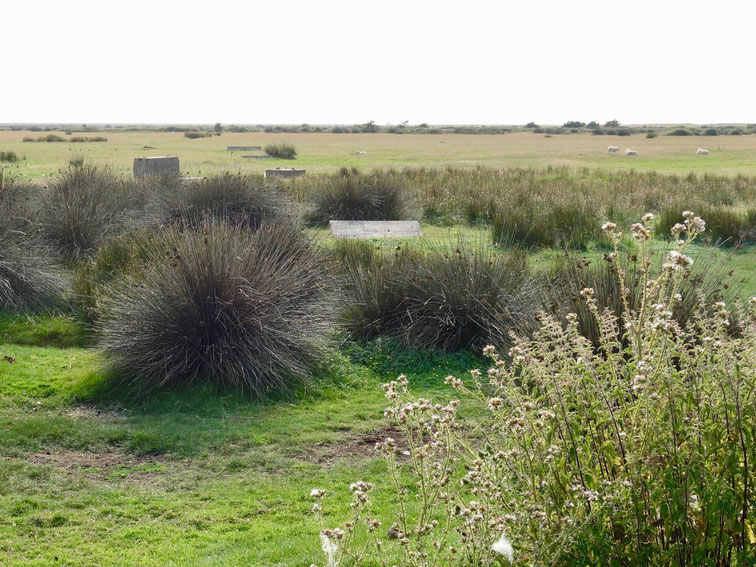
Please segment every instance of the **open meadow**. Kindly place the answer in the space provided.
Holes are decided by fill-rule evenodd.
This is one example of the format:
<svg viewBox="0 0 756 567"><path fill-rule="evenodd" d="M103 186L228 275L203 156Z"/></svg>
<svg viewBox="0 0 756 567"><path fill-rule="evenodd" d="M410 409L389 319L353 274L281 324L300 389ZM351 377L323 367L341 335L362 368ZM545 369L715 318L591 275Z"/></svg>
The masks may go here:
<svg viewBox="0 0 756 567"><path fill-rule="evenodd" d="M104 132L107 142L68 143L22 142L29 132L0 131L0 148L23 159L5 165L0 195L0 566L318 566L322 567L552 565L754 566L756 543L756 135L706 137L553 135L522 132L500 135L293 134L245 133L190 139L177 132ZM334 240L328 220L420 220L424 236L416 239ZM182 174L202 180L131 177L134 156L179 156ZM295 145L297 160L246 160L225 146L284 143ZM293 166L308 169L301 180L265 180L264 168ZM637 149L638 158L606 154L608 145Z"/></svg>
<svg viewBox="0 0 756 567"><path fill-rule="evenodd" d="M133 157L145 156L174 155L180 157L182 173L190 177L222 172L261 173L267 167L289 166L293 163L312 172L333 172L344 166L364 169L385 168L458 166L467 168L480 165L495 168L560 166L598 168L614 171L653 171L685 175L691 172L727 175L756 174L756 135L724 136L660 136L649 140L642 133L624 137L575 134L550 136L528 132L518 132L500 135L466 134L346 134L312 133L280 134L259 132L249 133L224 133L220 136L190 139L179 132L107 132L99 134L107 138L107 142L79 143L23 143L22 139L38 133L18 131L0 131L0 147L26 159L5 168L31 178L55 175L73 156L82 156L91 162L110 166L118 173L131 173ZM283 142L293 143L299 155L295 161L242 159L242 154L263 152L227 152L225 147L247 145L263 146ZM627 147L638 150L638 157L608 156L607 147L611 145L619 147L622 155ZM696 156L698 146L711 152L707 157ZM66 138L63 131L54 133ZM144 150L144 145L156 148ZM357 156L356 151L368 152Z"/></svg>

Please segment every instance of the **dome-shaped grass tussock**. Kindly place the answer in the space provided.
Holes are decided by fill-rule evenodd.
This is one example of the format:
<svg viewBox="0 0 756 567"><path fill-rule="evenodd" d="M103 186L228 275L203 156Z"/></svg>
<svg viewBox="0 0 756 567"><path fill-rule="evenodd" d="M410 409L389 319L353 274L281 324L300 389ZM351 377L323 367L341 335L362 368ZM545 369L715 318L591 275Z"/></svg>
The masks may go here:
<svg viewBox="0 0 756 567"><path fill-rule="evenodd" d="M163 179L153 182L150 189L156 212L160 217L157 221L170 223L185 227L196 227L210 219L221 220L248 230L256 230L267 220L275 218L279 215L280 204L274 194L266 189L263 178L227 173L198 180Z"/></svg>
<svg viewBox="0 0 756 567"><path fill-rule="evenodd" d="M52 252L39 241L31 220L33 210L28 201L34 193L34 187L8 182L0 186L0 311L14 311L44 309L60 304L67 281L66 273L55 263Z"/></svg>
<svg viewBox="0 0 756 567"><path fill-rule="evenodd" d="M312 209L307 215L308 223L314 225L325 225L331 220L399 220L405 217L406 213L405 195L406 191L405 183L398 176L379 172L367 175L347 173L323 180L315 189L311 195Z"/></svg>
<svg viewBox="0 0 756 567"><path fill-rule="evenodd" d="M107 169L88 166L70 168L59 177L52 180L39 197L37 219L41 233L46 242L65 258L78 261L91 256L98 247L126 230L139 214L141 196L132 184L116 177Z"/></svg>
<svg viewBox="0 0 756 567"><path fill-rule="evenodd" d="M289 225L264 226L252 234L225 223L214 222L203 225L199 230L168 230L147 253L145 262L133 273L114 282L104 294L100 324L102 345L109 355L114 372L137 389L179 385L199 381L208 381L248 390L260 395L271 390L289 390L292 384L307 379L328 330L329 317L324 296L328 287L322 256L297 229Z"/></svg>

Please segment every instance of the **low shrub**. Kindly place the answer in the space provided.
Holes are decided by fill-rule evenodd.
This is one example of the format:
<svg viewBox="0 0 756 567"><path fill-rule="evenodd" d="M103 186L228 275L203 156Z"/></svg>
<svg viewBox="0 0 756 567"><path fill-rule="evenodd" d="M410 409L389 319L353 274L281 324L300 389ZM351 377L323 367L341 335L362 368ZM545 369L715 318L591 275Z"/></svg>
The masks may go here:
<svg viewBox="0 0 756 567"><path fill-rule="evenodd" d="M43 239L67 259L79 260L92 254L97 247L120 233L134 221L138 196L130 187L107 170L90 166L71 167L50 183L40 195L37 218Z"/></svg>
<svg viewBox="0 0 756 567"><path fill-rule="evenodd" d="M19 161L19 157L15 152L11 151L0 151L0 162L14 163Z"/></svg>
<svg viewBox="0 0 756 567"><path fill-rule="evenodd" d="M327 224L329 220L398 220L404 217L406 210L404 195L406 188L400 177L387 173L377 173L366 175L355 174L348 172L326 180L317 186L310 197L313 207L306 217L310 224Z"/></svg>
<svg viewBox="0 0 756 567"><path fill-rule="evenodd" d="M202 381L241 388L261 396L271 390L284 391L309 377L312 365L316 363L329 326L328 302L323 301L328 288L324 258L295 227L284 225L264 226L253 234L214 220L190 231L167 230L146 252L145 259L132 274L128 274L109 285L101 303L100 329L103 347L108 354L114 374L141 391Z"/></svg>
<svg viewBox="0 0 756 567"><path fill-rule="evenodd" d="M266 154L272 157L282 159L295 159L297 154L293 145L285 143L275 144L267 145L263 148Z"/></svg>
<svg viewBox="0 0 756 567"><path fill-rule="evenodd" d="M682 129L683 128L679 128L669 132L667 135L672 136L690 136L695 135L690 130Z"/></svg>
<svg viewBox="0 0 756 567"><path fill-rule="evenodd" d="M650 131L646 133L646 138L651 139L653 139L657 137L658 135L657 133L653 131Z"/></svg>
<svg viewBox="0 0 756 567"><path fill-rule="evenodd" d="M703 135L708 136L717 136L719 133L717 129L713 128L709 128L704 130Z"/></svg>
<svg viewBox="0 0 756 567"><path fill-rule="evenodd" d="M714 565L741 567L752 564L756 546L752 531L756 502L754 458L756 454L756 357L756 298L752 298L736 334L731 333L732 315L722 302L714 305L710 314L698 312L687 326L677 325L670 313L690 262L685 252L696 235L694 231L669 254L660 275L643 288L638 311L626 311L622 319L598 308L593 288L582 289L580 295L601 330L598 350L580 334L573 316L566 327L546 315L533 338L519 338L505 356L489 345L482 351L491 358L488 370L472 369L468 377L448 376L446 381L456 392L439 403L411 394L406 376L382 385L389 403L384 414L396 433L375 444L389 468L376 481L394 504L389 515L376 514L371 505L372 482L360 481L350 485L353 497L347 522L335 528L333 515L324 511L327 495L322 487L310 490L327 564L492 565L648 565L652 567ZM377 529L388 530L389 538L376 537Z"/></svg>

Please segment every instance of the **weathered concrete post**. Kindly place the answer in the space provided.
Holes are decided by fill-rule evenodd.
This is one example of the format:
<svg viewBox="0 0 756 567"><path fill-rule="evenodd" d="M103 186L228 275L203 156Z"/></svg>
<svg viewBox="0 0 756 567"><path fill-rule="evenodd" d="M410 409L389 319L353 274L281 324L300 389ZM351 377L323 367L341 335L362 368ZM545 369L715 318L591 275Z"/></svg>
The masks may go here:
<svg viewBox="0 0 756 567"><path fill-rule="evenodd" d="M265 177L279 177L288 178L295 177L304 176L307 171L303 169L289 168L278 168L274 169L265 169Z"/></svg>
<svg viewBox="0 0 756 567"><path fill-rule="evenodd" d="M158 156L156 157L143 157L134 159L133 172L135 178L140 178L148 176L180 176L180 167L179 158L174 156Z"/></svg>

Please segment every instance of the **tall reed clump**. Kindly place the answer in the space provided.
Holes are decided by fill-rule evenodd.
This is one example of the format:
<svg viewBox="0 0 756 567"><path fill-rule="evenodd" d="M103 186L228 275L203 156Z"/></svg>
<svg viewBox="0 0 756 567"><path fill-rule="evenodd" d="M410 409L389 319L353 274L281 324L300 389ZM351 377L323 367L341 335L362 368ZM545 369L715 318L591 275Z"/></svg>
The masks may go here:
<svg viewBox="0 0 756 567"><path fill-rule="evenodd" d="M323 300L328 288L322 255L305 239L300 231L290 225L268 225L251 234L237 227L215 221L209 221L197 230L168 229L146 253L144 262L109 286L101 302L100 329L103 347L109 356L114 372L138 391L204 381L247 390L261 396L271 390L287 390L308 377L329 328L328 303Z"/></svg>
<svg viewBox="0 0 756 567"><path fill-rule="evenodd" d="M731 245L742 243L749 243L756 242L756 207L751 206L739 210L728 206L696 203L694 208L707 218L707 231L711 239L725 242ZM661 212L659 216L658 228L662 234L667 234L678 221L680 209L668 204Z"/></svg>
<svg viewBox="0 0 756 567"><path fill-rule="evenodd" d="M476 348L488 343L507 345L510 331L531 325L533 318L534 285L528 270L526 256L520 251L499 252L482 246L471 248L460 245L452 248L431 250L403 249L389 255L379 254L345 266L346 293L349 299L342 313L342 322L353 337L364 339L380 334L401 337L408 345L451 352L468 348Z"/></svg>
<svg viewBox="0 0 756 567"><path fill-rule="evenodd" d="M56 265L52 252L39 239L33 229L29 215L31 211L27 208L26 194L34 189L8 182L0 190L0 312L43 309L57 306L62 303L62 297L67 281L65 272Z"/></svg>
<svg viewBox="0 0 756 567"><path fill-rule="evenodd" d="M322 180L310 196L312 209L307 216L308 223L322 225L331 220L398 220L404 218L406 214L405 187L400 178L389 173L377 173L366 175L348 173Z"/></svg>
<svg viewBox="0 0 756 567"><path fill-rule="evenodd" d="M584 249L589 242L598 240L599 232L596 228L599 218L590 205L583 203L567 203L556 205L548 205L525 198L515 206L501 204L492 215L491 222L492 235L495 245L512 241L533 247L560 247Z"/></svg>
<svg viewBox="0 0 756 567"><path fill-rule="evenodd" d="M577 317L570 317L566 326L545 314L534 337L517 339L506 359L491 345L482 351L491 359L488 371L472 370L467 378L450 376L445 381L457 392L451 401L436 404L413 395L404 376L383 386L390 404L385 413L398 432L376 445L390 468L383 476L396 502L390 517L379 517L370 509L373 484L363 481L352 484L354 502L348 522L337 527L325 524L323 488L312 489L322 548L330 565L369 564L448 565L618 565L683 566L716 565L742 567L752 565L756 550L756 500L754 463L756 454L756 297L741 314L738 333L732 333L733 314L719 301L709 313L702 309L683 327L671 315L691 262L687 248L703 228L703 221L691 212L681 224L687 234L668 254L659 274L644 273L640 307L618 319L611 310L600 311L592 288L579 292L601 331L598 349L578 331ZM620 238L612 222L605 227L618 252ZM632 230L642 235L650 226L642 221Z"/></svg>
<svg viewBox="0 0 756 567"><path fill-rule="evenodd" d="M633 311L637 311L643 298L644 275L648 272L657 274L661 269L661 260L646 265L642 259L644 255L642 250L640 255L634 254L620 255L605 253L603 259L595 262L571 255L567 256L555 272L540 289L542 308L564 324L569 316L576 316L579 331L595 345L600 344L600 329L597 321L581 296L580 291L586 288L595 289L594 297L600 311L610 310L619 321L623 318L626 307ZM715 248L696 250L696 261L680 279L678 292L680 297L672 307L672 318L678 325L685 326L692 319L697 311L720 301L730 301L738 295L739 284L732 281L728 257L717 257ZM642 232L635 231L634 235L641 239L641 247L645 247L652 232L650 228ZM654 216L649 214L646 218L650 223Z"/></svg>
<svg viewBox="0 0 756 567"><path fill-rule="evenodd" d="M196 227L209 219L220 219L248 230L256 230L266 218L270 219L278 214L278 204L274 195L265 188L262 177L243 176L228 173L200 180L184 181L166 178L152 181L150 188L151 197L158 215L158 221L164 223L177 223L181 226Z"/></svg>
<svg viewBox="0 0 756 567"><path fill-rule="evenodd" d="M138 193L130 186L105 169L86 165L70 168L48 185L39 197L37 220L43 239L66 259L78 261L91 255L100 245L124 231L136 220L139 206Z"/></svg>

